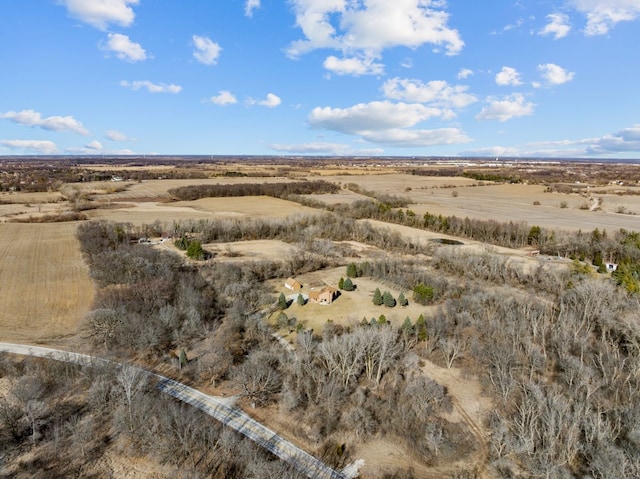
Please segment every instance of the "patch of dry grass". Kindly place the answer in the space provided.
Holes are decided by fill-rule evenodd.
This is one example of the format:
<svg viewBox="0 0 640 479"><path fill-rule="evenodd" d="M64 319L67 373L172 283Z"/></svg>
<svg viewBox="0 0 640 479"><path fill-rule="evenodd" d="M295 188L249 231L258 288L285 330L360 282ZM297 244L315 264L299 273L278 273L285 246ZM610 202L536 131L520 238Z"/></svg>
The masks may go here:
<svg viewBox="0 0 640 479"><path fill-rule="evenodd" d="M7 341L23 341L40 342L44 340L52 340L74 334L79 323L91 304L94 292L88 270L82 258L76 234L77 223L25 224L1 223L0 228L0 307L0 339Z"/></svg>

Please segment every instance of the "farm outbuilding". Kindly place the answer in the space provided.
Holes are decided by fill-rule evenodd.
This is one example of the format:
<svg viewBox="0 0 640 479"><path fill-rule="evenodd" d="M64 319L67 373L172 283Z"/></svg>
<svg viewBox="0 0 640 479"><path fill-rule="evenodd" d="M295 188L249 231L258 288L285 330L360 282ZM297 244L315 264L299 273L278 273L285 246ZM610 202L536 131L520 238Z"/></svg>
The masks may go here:
<svg viewBox="0 0 640 479"><path fill-rule="evenodd" d="M285 282L284 284L285 288L286 288L293 291L298 291L302 288L302 284L296 280L292 278L288 278Z"/></svg>

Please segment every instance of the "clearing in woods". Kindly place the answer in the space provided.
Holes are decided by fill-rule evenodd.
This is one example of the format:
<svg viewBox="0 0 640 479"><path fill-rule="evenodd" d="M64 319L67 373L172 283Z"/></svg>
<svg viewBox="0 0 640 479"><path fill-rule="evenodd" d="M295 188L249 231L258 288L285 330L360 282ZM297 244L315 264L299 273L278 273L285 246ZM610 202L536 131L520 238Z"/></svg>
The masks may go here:
<svg viewBox="0 0 640 479"><path fill-rule="evenodd" d="M83 316L91 307L94 291L87 267L83 260L76 234L78 223L34 224L0 223L0 320L0 337L5 341L44 343L50 344L77 333L77 327Z"/></svg>

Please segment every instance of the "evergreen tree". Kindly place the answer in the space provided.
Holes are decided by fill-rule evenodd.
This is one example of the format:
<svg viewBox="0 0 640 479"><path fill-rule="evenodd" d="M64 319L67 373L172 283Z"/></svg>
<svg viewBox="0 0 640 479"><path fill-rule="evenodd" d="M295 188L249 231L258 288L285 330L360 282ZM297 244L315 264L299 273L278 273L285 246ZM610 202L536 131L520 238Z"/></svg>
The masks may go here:
<svg viewBox="0 0 640 479"><path fill-rule="evenodd" d="M407 316L404 321L401 327L402 333L406 340L414 331L414 328L410 318L411 317Z"/></svg>
<svg viewBox="0 0 640 479"><path fill-rule="evenodd" d="M338 284L338 288L341 290L344 289L344 283L345 281L343 277L341 277Z"/></svg>
<svg viewBox="0 0 640 479"><path fill-rule="evenodd" d="M354 263L350 263L347 267L346 273L347 277L352 278L356 278L357 276L357 268L355 264Z"/></svg>
<svg viewBox="0 0 640 479"><path fill-rule="evenodd" d="M426 341L428 338L428 334L426 326L426 322L424 316L421 314L418 318L416 322L415 329L417 337L419 341Z"/></svg>
<svg viewBox="0 0 640 479"><path fill-rule="evenodd" d="M344 280L342 289L343 289L346 291L352 291L354 290L354 286L350 278L346 278L346 280Z"/></svg>
<svg viewBox="0 0 640 479"><path fill-rule="evenodd" d="M405 296L404 293L401 292L398 297L398 304L403 307L404 307L408 305L408 301Z"/></svg>
<svg viewBox="0 0 640 479"><path fill-rule="evenodd" d="M396 306L396 301L393 297L390 292L386 291L383 294L383 304L387 307L391 308Z"/></svg>
<svg viewBox="0 0 640 479"><path fill-rule="evenodd" d="M387 323L387 319L385 315L383 314L381 314L378 319L377 322L378 325L386 325Z"/></svg>
<svg viewBox="0 0 640 479"><path fill-rule="evenodd" d="M278 305L277 305L279 309L283 310L287 308L288 304L286 297L284 294L285 293L281 293L278 300Z"/></svg>
<svg viewBox="0 0 640 479"><path fill-rule="evenodd" d="M187 248L186 255L190 258L196 260L205 260L207 255L205 251L202 247L199 241L194 240L190 242Z"/></svg>
<svg viewBox="0 0 640 479"><path fill-rule="evenodd" d="M427 304L433 301L434 294L432 286L426 285L421 283L415 286L413 292L413 297L414 301L420 304Z"/></svg>
<svg viewBox="0 0 640 479"><path fill-rule="evenodd" d="M296 300L298 305L302 306L305 305L305 300L303 296L299 293Z"/></svg>
<svg viewBox="0 0 640 479"><path fill-rule="evenodd" d="M373 304L377 306L379 306L383 304L383 299L382 294L379 289L380 288L376 288L376 289L373 296Z"/></svg>

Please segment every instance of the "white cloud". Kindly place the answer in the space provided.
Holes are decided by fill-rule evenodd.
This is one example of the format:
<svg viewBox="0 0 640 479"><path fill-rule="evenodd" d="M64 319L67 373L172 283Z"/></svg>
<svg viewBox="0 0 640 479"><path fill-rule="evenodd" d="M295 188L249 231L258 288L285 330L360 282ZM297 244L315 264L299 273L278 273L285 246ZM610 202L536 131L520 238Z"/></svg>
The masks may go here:
<svg viewBox="0 0 640 479"><path fill-rule="evenodd" d="M375 143L399 147L421 147L467 143L472 140L460 130L456 128L442 128L433 130L419 129L415 130L405 129L392 129L381 131L362 132L362 137L366 140Z"/></svg>
<svg viewBox="0 0 640 479"><path fill-rule="evenodd" d="M589 154L601 155L604 154L611 154L627 152L635 152L640 155L640 123L636 125L602 137L589 141L589 145L586 151Z"/></svg>
<svg viewBox="0 0 640 479"><path fill-rule="evenodd" d="M207 65L216 65L222 49L219 44L206 37L196 35L192 35L192 39L195 49L192 55L201 63Z"/></svg>
<svg viewBox="0 0 640 479"><path fill-rule="evenodd" d="M126 141L130 139L123 133L115 130L110 130L105 133L105 137L110 140L113 141Z"/></svg>
<svg viewBox="0 0 640 479"><path fill-rule="evenodd" d="M570 4L577 10L587 16L587 23L584 31L586 35L590 36L607 34L616 24L622 21L632 21L636 19L640 16L640 2L637 0L570 0Z"/></svg>
<svg viewBox="0 0 640 479"><path fill-rule="evenodd" d="M517 93L499 99L491 98L488 99L488 104L475 118L479 120L497 120L503 122L518 117L527 116L533 114L535 104L525 101L524 95Z"/></svg>
<svg viewBox="0 0 640 479"><path fill-rule="evenodd" d="M103 145L98 141L97 140L93 140L85 145L85 149L92 151L99 151L103 149Z"/></svg>
<svg viewBox="0 0 640 479"><path fill-rule="evenodd" d="M623 129L615 133L593 138L586 138L575 140L569 140L547 141L531 143L518 147L508 147L496 146L460 152L464 156L498 156L506 157L510 156L572 158L608 156L613 158L631 153L635 156L640 154L640 123L631 127Z"/></svg>
<svg viewBox="0 0 640 479"><path fill-rule="evenodd" d="M321 107L314 108L308 116L308 123L315 128L322 128L346 134L357 135L364 140L374 143L397 146L431 146L441 144L463 143L471 140L463 132L455 128L447 128L430 130L424 129L409 129L420 122L432 118L445 116L446 112L440 109L428 107L422 104L394 103L387 101L377 101L364 104L359 104L343 109L339 108Z"/></svg>
<svg viewBox="0 0 640 479"><path fill-rule="evenodd" d="M109 33L107 44L103 48L104 50L114 52L119 59L131 62L143 61L147 59L146 50L139 44L131 41L127 35L125 35L114 33Z"/></svg>
<svg viewBox="0 0 640 479"><path fill-rule="evenodd" d="M281 104L281 99L276 95L272 93L268 93L264 100L256 100L252 98L247 99L247 103L250 105L258 105L273 108Z"/></svg>
<svg viewBox="0 0 640 479"><path fill-rule="evenodd" d="M116 24L125 27L129 26L133 23L135 16L134 12L129 5L137 5L140 0L59 0L67 9L68 13L72 16L101 30L105 30L109 24Z"/></svg>
<svg viewBox="0 0 640 479"><path fill-rule="evenodd" d="M58 148L54 142L46 140L0 140L0 145L4 146L12 150L22 150L31 152L35 152L39 154L55 154Z"/></svg>
<svg viewBox="0 0 640 479"><path fill-rule="evenodd" d="M526 21L522 18L518 18L514 23L510 24L508 24L501 29L503 30L497 31L493 31L489 33L492 35L498 35L508 31L515 30L521 27L525 22Z"/></svg>
<svg viewBox="0 0 640 479"><path fill-rule="evenodd" d="M448 108L461 108L478 101L474 95L467 93L468 87L460 85L451 86L445 81L431 81L425 84L418 80L394 78L385 82L382 87L385 97L392 99L411 102L426 103Z"/></svg>
<svg viewBox="0 0 640 479"><path fill-rule="evenodd" d="M246 0L245 9L245 15L248 17L252 17L253 13L254 10L260 8L260 4L261 4L260 0Z"/></svg>
<svg viewBox="0 0 640 479"><path fill-rule="evenodd" d="M39 112L30 109L18 112L10 111L6 113L0 113L0 119L5 119L23 125L33 127L39 127L46 130L55 131L67 131L77 133L83 135L88 135L89 133L80 122L76 120L71 116L52 116L43 118Z"/></svg>
<svg viewBox="0 0 640 479"><path fill-rule="evenodd" d="M465 68L463 68L458 72L457 77L459 79L465 79L474 74L473 70Z"/></svg>
<svg viewBox="0 0 640 479"><path fill-rule="evenodd" d="M414 48L427 44L445 48L448 55L454 55L460 52L464 45L457 30L448 27L449 14L444 10L445 2L438 0L365 0L361 1L329 0L292 0L296 17L296 23L303 33L306 39L293 42L288 49L288 55L294 58L316 49L329 48L351 53L356 52L378 55L382 50L399 46Z"/></svg>
<svg viewBox="0 0 640 479"><path fill-rule="evenodd" d="M361 103L348 108L317 107L312 110L308 118L310 125L344 133L358 134L364 131L411 127L421 121L440 116L443 112L439 109L427 107L421 104L394 103L387 101L376 101L368 103Z"/></svg>
<svg viewBox="0 0 640 479"><path fill-rule="evenodd" d="M504 66L500 72L495 76L495 80L496 84L503 86L517 86L522 84L522 81L520 79L520 74L515 68L509 67Z"/></svg>
<svg viewBox="0 0 640 479"><path fill-rule="evenodd" d="M334 56L328 56L323 63L324 68L338 75L351 75L355 76L366 75L380 75L384 73L384 65L379 63L374 63L374 58L357 58L355 57L340 59Z"/></svg>
<svg viewBox="0 0 640 479"><path fill-rule="evenodd" d="M560 13L554 13L546 16L549 22L543 29L538 32L538 34L544 36L549 35L553 35L556 40L567 36L571 29L568 15Z"/></svg>
<svg viewBox="0 0 640 479"><path fill-rule="evenodd" d="M226 90L220 90L218 95L210 97L207 101L217 105L225 106L223 105L233 104L237 103L237 98L230 92Z"/></svg>
<svg viewBox="0 0 640 479"><path fill-rule="evenodd" d="M142 81L136 81L130 82L123 79L120 83L121 86L135 91L145 88L148 92L153 93L170 93L174 94L178 93L182 90L181 86L173 84L166 84L162 83L158 84L155 84L150 81L146 80Z"/></svg>
<svg viewBox="0 0 640 479"><path fill-rule="evenodd" d="M559 66L551 63L538 65L538 71L541 72L542 77L550 84L554 85L558 85L569 82L574 78L575 74L574 72L570 72Z"/></svg>

